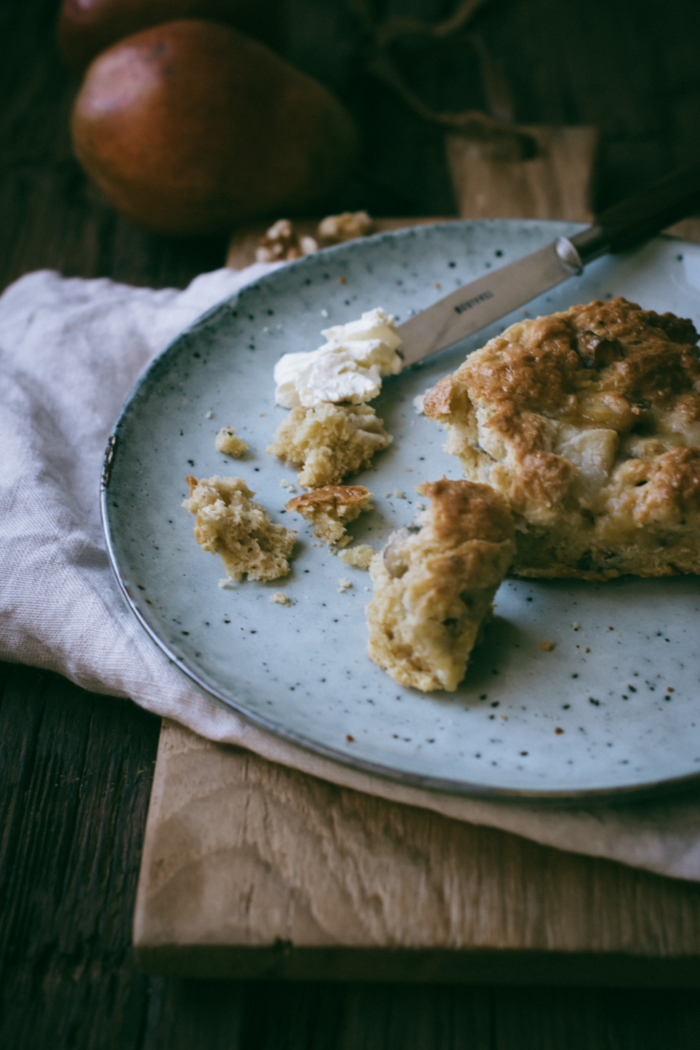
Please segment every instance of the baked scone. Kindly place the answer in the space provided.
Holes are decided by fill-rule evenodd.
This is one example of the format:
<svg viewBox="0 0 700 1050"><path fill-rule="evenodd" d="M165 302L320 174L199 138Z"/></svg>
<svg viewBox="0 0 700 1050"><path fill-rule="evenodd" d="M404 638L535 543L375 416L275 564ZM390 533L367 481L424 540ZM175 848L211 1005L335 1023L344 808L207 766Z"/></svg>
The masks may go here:
<svg viewBox="0 0 700 1050"><path fill-rule="evenodd" d="M241 478L215 476L197 481L193 476L186 477L191 496L182 503L184 507L196 516L194 531L196 540L204 550L221 556L228 578L238 582L245 573L249 580L274 580L289 573L288 561L297 538L297 532L272 522L263 506L251 500L254 495Z"/></svg>
<svg viewBox="0 0 700 1050"><path fill-rule="evenodd" d="M471 651L479 639L483 624L490 618L493 597L507 570L515 550L513 518L506 502L491 487L462 480L443 480L418 486L416 490L431 500L430 507L419 516L420 528L399 530L391 535L380 556L373 558L370 568L375 593L366 611L370 630L368 649L370 657L399 683L424 691L442 689L453 692L464 676Z"/></svg>
<svg viewBox="0 0 700 1050"><path fill-rule="evenodd" d="M388 447L392 440L372 407L365 404L340 404L325 402L311 408L299 407L292 409L278 427L273 442L266 451L300 469L297 482L301 487L313 489L340 483L344 477L369 466L375 453Z"/></svg>
<svg viewBox="0 0 700 1050"><path fill-rule="evenodd" d="M642 309L621 297L607 302L597 301L548 316L516 323L469 357L455 373L440 381L425 398L425 415L448 426L447 451L458 456L467 479L487 483L509 500L515 516L517 552L510 571L528 577L574 577L601 581L627 573L654 576L700 572L700 368L697 333L691 321Z"/></svg>
<svg viewBox="0 0 700 1050"><path fill-rule="evenodd" d="M218 431L215 441L215 446L218 451L235 458L239 458L248 450L249 446L243 439L236 435L234 426L224 426Z"/></svg>
<svg viewBox="0 0 700 1050"><path fill-rule="evenodd" d="M352 537L346 533L346 525L357 518L362 512L374 509L370 501L372 494L363 486L328 485L291 499L285 506L288 511L298 513L314 525L314 534L326 544L344 547L349 543Z"/></svg>

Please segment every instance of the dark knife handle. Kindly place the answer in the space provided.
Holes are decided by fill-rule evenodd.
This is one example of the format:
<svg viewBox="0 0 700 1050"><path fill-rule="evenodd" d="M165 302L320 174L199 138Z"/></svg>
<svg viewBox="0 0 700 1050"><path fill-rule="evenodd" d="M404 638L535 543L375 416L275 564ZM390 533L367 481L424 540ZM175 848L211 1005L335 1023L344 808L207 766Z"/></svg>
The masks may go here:
<svg viewBox="0 0 700 1050"><path fill-rule="evenodd" d="M584 265L603 254L623 250L654 235L700 208L700 161L684 166L655 182L639 193L607 209L598 216L590 227L571 237L570 241L576 248Z"/></svg>

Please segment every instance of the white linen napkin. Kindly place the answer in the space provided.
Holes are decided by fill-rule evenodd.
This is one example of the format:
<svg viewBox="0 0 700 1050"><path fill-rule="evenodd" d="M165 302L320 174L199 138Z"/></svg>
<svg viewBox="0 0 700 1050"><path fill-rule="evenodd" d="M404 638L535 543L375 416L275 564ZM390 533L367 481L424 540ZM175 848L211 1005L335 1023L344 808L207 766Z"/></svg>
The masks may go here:
<svg viewBox="0 0 700 1050"><path fill-rule="evenodd" d="M353 771L300 750L251 727L192 685L152 643L124 602L108 565L99 517L98 484L105 442L126 396L146 364L202 312L274 267L260 263L241 272L219 270L196 278L185 291L137 289L101 280L64 279L49 270L26 275L0 296L0 658L60 672L84 688L98 693L130 697L149 711L170 718L215 741L239 745L272 760L335 783L473 823L497 827L564 850L605 857L672 876L700 881L700 802L697 794L653 802L564 810L540 805L473 800L405 787Z"/></svg>

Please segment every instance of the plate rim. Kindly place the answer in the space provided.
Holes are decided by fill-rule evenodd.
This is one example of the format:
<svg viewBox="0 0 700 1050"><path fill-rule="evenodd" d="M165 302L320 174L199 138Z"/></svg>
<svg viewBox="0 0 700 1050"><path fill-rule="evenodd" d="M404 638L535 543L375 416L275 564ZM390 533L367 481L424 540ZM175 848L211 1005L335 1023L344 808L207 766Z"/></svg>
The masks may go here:
<svg viewBox="0 0 700 1050"><path fill-rule="evenodd" d="M573 808L583 803L602 804L621 804L678 792L700 784L700 772L634 784L596 788L540 790L499 787L402 770L344 752L270 720L252 711L201 678L198 672L173 650L148 621L131 593L122 573L113 542L108 491L119 444L120 431L124 428L141 390L149 381L154 371L179 345L181 340L208 324L230 305L232 299L256 285L275 279L277 274L308 265L306 257L280 266L251 280L227 298L216 303L179 332L147 365L131 389L110 432L104 454L100 483L100 515L109 563L119 588L129 608L149 637L172 663L204 693L226 708L231 709L246 723L309 754L331 761L351 770L402 786L430 792L439 796L449 795L486 801L532 804L543 803L548 807ZM407 226L324 249L324 254L351 253L358 245L409 236L416 230L427 231L443 228L484 226L501 227L510 224L560 227L565 224L573 231L587 227L585 223L546 219L511 219L457 220ZM649 240L669 240L698 247L691 242L668 234L661 234Z"/></svg>

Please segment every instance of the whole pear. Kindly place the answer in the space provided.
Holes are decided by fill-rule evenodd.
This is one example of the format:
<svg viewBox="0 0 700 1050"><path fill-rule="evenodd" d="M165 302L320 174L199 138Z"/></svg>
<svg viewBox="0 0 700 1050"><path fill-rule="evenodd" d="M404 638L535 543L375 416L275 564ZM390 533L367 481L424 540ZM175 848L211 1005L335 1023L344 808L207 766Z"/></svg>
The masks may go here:
<svg viewBox="0 0 700 1050"><path fill-rule="evenodd" d="M180 20L144 30L111 47L91 63L73 108L71 128L76 157L111 203L134 222L154 231L179 235L193 235L227 231L238 221L260 215L309 212L331 194L353 161L357 144L354 124L344 108L324 86L286 63L262 45L231 28L201 20Z"/></svg>
<svg viewBox="0 0 700 1050"><path fill-rule="evenodd" d="M285 0L62 0L57 25L58 48L64 61L76 73L82 73L95 56L114 43L134 33L158 24L184 18L201 18L229 25L264 43L274 50L282 51L287 35Z"/></svg>

